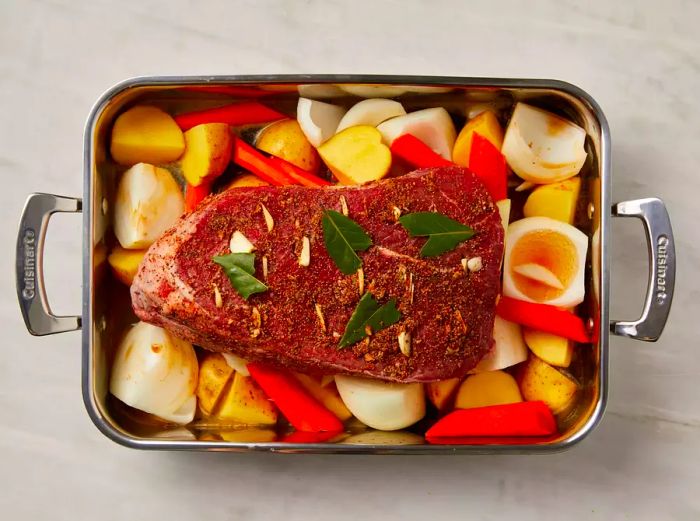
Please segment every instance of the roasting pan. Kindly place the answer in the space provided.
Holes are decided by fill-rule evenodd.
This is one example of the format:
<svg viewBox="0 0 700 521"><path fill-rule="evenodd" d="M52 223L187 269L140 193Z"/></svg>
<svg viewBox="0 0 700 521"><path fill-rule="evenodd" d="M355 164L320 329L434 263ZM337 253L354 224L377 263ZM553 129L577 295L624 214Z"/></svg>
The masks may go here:
<svg viewBox="0 0 700 521"><path fill-rule="evenodd" d="M572 447L588 435L600 421L606 406L608 383L608 349L610 333L646 341L657 341L667 320L673 296L675 272L674 240L668 214L663 202L653 197L610 204L611 158L609 129L602 110L589 94L570 84L555 80L406 76L328 75L267 75L259 76L215 76L147 77L131 79L112 87L97 102L88 116L84 137L83 199L42 193L30 194L21 218L17 242L16 273L18 298L27 329L35 336L82 330L82 396L89 416L100 431L115 442L139 449L387 454L484 453L540 453L560 451ZM113 280L105 267L116 166L108 159L107 148L110 126L117 114L135 102L147 102L167 109L200 108L261 96L284 112L293 114L297 85L354 84L452 88L449 92L432 89L402 93L399 99L407 106L442 105L457 113L478 102L505 106L522 99L570 118L586 130L588 160L581 173L584 180L577 224L590 235L585 308L596 340L589 346L581 346L570 370L583 386L575 409L559 422L561 434L552 439L505 439L499 438L451 440L442 445L429 445L420 437L420 424L410 432L349 432L333 443L266 442L247 430L226 436L180 428L147 425L128 415L108 393L109 359L125 327L136 319L131 314L128 291ZM78 316L55 316L50 309L43 281L43 247L49 218L56 212L83 212L83 276L82 313ZM635 321L611 321L608 317L610 278L610 223L613 216L638 218L643 222L649 260L649 276L642 316Z"/></svg>

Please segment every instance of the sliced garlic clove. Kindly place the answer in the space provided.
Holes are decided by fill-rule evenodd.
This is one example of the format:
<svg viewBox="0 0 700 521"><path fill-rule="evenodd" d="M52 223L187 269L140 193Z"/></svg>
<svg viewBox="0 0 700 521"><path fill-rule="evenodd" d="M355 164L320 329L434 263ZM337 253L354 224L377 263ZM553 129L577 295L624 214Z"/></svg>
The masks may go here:
<svg viewBox="0 0 700 521"><path fill-rule="evenodd" d="M244 234L237 230L232 235L229 246L232 253L250 253L255 250L255 247L248 239Z"/></svg>

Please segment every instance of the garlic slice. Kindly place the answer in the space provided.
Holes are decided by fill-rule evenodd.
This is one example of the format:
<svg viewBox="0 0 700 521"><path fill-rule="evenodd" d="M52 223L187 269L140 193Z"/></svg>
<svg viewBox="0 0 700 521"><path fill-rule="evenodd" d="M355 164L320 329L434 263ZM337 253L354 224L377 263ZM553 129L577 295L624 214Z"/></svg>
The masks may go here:
<svg viewBox="0 0 700 521"><path fill-rule="evenodd" d="M250 253L255 250L255 246L250 242L244 234L237 230L232 234L229 245L232 253Z"/></svg>
<svg viewBox="0 0 700 521"><path fill-rule="evenodd" d="M476 272L482 269L482 258L478 256L469 259L466 264L467 268L472 272Z"/></svg>
<svg viewBox="0 0 700 521"><path fill-rule="evenodd" d="M308 267L310 263L310 243L308 237L304 236L302 240L302 247L301 252L299 256L299 263L301 266Z"/></svg>
<svg viewBox="0 0 700 521"><path fill-rule="evenodd" d="M398 342L399 348L402 354L407 357L411 355L411 338L410 333L406 331L401 331L398 336Z"/></svg>
<svg viewBox="0 0 700 521"><path fill-rule="evenodd" d="M268 231L269 232L273 231L274 225L274 220L272 216L264 204L261 204L261 208L263 215Z"/></svg>

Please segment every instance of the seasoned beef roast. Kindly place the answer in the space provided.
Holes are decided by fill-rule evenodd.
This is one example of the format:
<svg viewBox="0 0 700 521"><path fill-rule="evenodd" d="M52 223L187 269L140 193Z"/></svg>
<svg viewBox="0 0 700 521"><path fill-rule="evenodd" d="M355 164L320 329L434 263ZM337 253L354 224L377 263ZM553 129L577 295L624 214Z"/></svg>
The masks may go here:
<svg viewBox="0 0 700 521"><path fill-rule="evenodd" d="M231 189L208 199L194 212L185 216L149 248L131 288L133 308L140 319L164 327L176 335L212 351L231 352L248 359L264 361L276 366L316 374L351 374L399 382L429 381L461 376L474 367L490 349L503 246L503 230L497 208L480 181L468 171L457 166L419 170L405 176L358 187L307 188L298 186ZM324 208L342 211L344 202L351 217L372 237L373 246L361 253L363 276L342 274L326 251L321 223ZM396 217L421 211L439 212L476 230L475 236L438 257L422 258L418 254L426 239L410 237ZM338 343L361 296L361 284L382 304L395 297L402 320L351 346L338 350ZM235 231L241 231L256 247L256 276L270 288L244 300L232 286L222 268L211 259L229 252L229 240ZM310 240L310 265L298 264L304 236ZM472 272L463 267L463 261L480 256L482 269ZM397 338L402 331L410 332L410 349L400 350ZM268 232L261 205L265 206L274 219L274 228Z"/></svg>

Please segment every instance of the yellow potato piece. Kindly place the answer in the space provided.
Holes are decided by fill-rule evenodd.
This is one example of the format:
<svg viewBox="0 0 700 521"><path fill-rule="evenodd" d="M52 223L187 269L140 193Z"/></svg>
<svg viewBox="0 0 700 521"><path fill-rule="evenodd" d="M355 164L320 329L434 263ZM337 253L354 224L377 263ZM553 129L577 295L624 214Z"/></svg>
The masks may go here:
<svg viewBox="0 0 700 521"><path fill-rule="evenodd" d="M116 278L125 284L130 286L132 283L142 259L147 250L129 250L125 249L120 246L116 246L113 251L108 255L108 262Z"/></svg>
<svg viewBox="0 0 700 521"><path fill-rule="evenodd" d="M513 403L522 402L522 397L517 382L511 375L503 371L498 370L481 373L478 373L467 378L460 387L455 402L455 408L471 408Z"/></svg>
<svg viewBox="0 0 700 521"><path fill-rule="evenodd" d="M264 128L259 134L255 144L258 149L289 162L305 170L316 173L320 165L320 159L316 150L306 137L297 120L288 119L276 122Z"/></svg>
<svg viewBox="0 0 700 521"><path fill-rule="evenodd" d="M467 122L456 139L452 154L452 161L458 165L468 167L473 134L477 133L488 140L500 151L503 141L503 131L494 112L488 110L479 114Z"/></svg>
<svg viewBox="0 0 700 521"><path fill-rule="evenodd" d="M330 384L322 386L320 380L304 374L299 373L295 373L295 376L302 385L314 398L320 402L329 410L338 417L341 421L345 421L353 416L342 400L335 386Z"/></svg>
<svg viewBox="0 0 700 521"><path fill-rule="evenodd" d="M541 400L547 404L555 415L567 412L574 404L579 388L578 384L571 378L534 355L530 355L527 361L521 369L519 376L520 387L523 397L529 401Z"/></svg>
<svg viewBox="0 0 700 521"><path fill-rule="evenodd" d="M529 329L524 329L523 334L525 342L533 353L542 360L552 365L560 367L568 367L571 362L574 347L571 341L563 337L540 331Z"/></svg>
<svg viewBox="0 0 700 521"><path fill-rule="evenodd" d="M440 411L445 410L449 405L449 403L460 383L460 378L453 378L451 379L426 383L426 390L428 398L433 405Z"/></svg>
<svg viewBox="0 0 700 521"><path fill-rule="evenodd" d="M541 216L548 217L564 222L568 224L573 224L581 185L581 178L578 176L560 182L539 186L533 190L528 197L523 209L525 217Z"/></svg>
<svg viewBox="0 0 700 521"><path fill-rule="evenodd" d="M391 166L391 153L388 147L382 143L381 133L374 127L363 125L348 128L335 135L318 148L320 156L338 180L343 184L347 185L362 184L383 178L388 172Z"/></svg>
<svg viewBox="0 0 700 521"><path fill-rule="evenodd" d="M231 156L233 140L229 126L224 123L209 123L195 126L184 133L186 149L180 161L182 174L190 185L197 186L220 175L228 166Z"/></svg>
<svg viewBox="0 0 700 521"><path fill-rule="evenodd" d="M200 365L198 383L196 393L200 410L207 416L211 415L215 408L227 384L233 373L233 369L228 365L222 355L218 354L207 354Z"/></svg>
<svg viewBox="0 0 700 521"><path fill-rule="evenodd" d="M269 186L269 183L252 174L245 174L237 177L226 186L226 189L248 187L265 186Z"/></svg>
<svg viewBox="0 0 700 521"><path fill-rule="evenodd" d="M155 107L149 106L136 106L121 114L116 120L112 129L110 150L113 160L122 165L129 166L142 162L153 164L163 164L177 160L185 150L185 141L181 130L173 118L165 112Z"/></svg>
<svg viewBox="0 0 700 521"><path fill-rule="evenodd" d="M217 415L219 419L247 425L271 425L277 422L277 411L259 386L249 377L243 376L239 373L235 373L233 382L228 392L222 399Z"/></svg>

